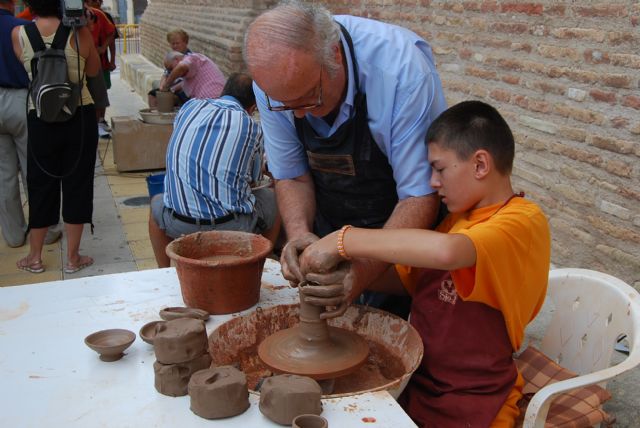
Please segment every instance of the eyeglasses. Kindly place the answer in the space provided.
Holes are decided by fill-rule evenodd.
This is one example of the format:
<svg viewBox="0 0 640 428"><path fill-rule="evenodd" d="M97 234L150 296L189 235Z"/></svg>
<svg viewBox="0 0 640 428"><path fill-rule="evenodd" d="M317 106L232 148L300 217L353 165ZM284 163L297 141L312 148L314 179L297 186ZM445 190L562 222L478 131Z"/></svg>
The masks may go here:
<svg viewBox="0 0 640 428"><path fill-rule="evenodd" d="M267 105L268 110L276 112L298 110L309 110L317 108L323 104L322 93L322 78L323 66L321 65L320 71L320 75L318 87L318 100L314 103L297 106L288 106L286 105L272 106L270 100L269 96L265 94Z"/></svg>

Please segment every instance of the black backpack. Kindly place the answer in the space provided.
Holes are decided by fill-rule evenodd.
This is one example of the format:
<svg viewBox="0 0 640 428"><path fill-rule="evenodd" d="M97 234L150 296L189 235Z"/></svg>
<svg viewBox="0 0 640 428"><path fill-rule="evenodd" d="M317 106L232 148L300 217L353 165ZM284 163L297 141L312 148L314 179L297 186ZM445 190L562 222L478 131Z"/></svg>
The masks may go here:
<svg viewBox="0 0 640 428"><path fill-rule="evenodd" d="M29 91L38 118L48 123L68 121L74 115L80 101L81 85L70 81L65 53L65 47L69 36L70 28L60 24L56 32L50 48L46 46L35 24L31 23L24 26L35 55L31 61L31 80Z"/></svg>

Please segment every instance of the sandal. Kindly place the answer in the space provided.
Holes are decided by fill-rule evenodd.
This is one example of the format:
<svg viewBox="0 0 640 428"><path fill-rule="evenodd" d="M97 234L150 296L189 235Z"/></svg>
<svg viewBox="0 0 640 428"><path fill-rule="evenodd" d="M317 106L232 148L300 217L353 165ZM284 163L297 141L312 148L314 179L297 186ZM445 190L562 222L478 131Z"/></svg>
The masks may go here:
<svg viewBox="0 0 640 428"><path fill-rule="evenodd" d="M94 261L91 257L87 256L80 256L78 264L67 263L64 269L64 273L69 274L75 273L87 267L93 265Z"/></svg>
<svg viewBox="0 0 640 428"><path fill-rule="evenodd" d="M42 260L38 259L31 262L29 260L29 256L19 260L16 264L17 268L31 273L41 273L45 271L44 266L43 268Z"/></svg>

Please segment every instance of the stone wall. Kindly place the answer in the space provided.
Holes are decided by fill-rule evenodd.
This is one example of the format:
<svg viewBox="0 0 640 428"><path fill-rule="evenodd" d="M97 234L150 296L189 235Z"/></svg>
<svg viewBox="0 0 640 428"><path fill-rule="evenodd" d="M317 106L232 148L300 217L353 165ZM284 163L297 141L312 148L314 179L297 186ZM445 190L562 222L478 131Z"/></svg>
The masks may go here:
<svg viewBox="0 0 640 428"><path fill-rule="evenodd" d="M163 58L169 48L166 38L166 33L173 28L183 28L190 36L189 46L192 51L204 54L213 59L225 75L243 69L242 48L244 31L254 17L274 2L244 0L232 1L200 0L196 1L188 0L154 0L149 3L141 19L141 32L142 54L157 65L162 66Z"/></svg>
<svg viewBox="0 0 640 428"><path fill-rule="evenodd" d="M432 45L449 104L468 99L481 99L495 105L507 119L517 139L514 179L516 189L525 191L530 198L540 203L549 217L552 228L554 265L588 268L613 274L640 289L640 33L640 3L634 0L581 2L549 0L527 2L513 1L406 1L343 1L324 2L334 12L365 16L408 27L424 37ZM143 18L143 53L157 63L166 48L164 32L177 24L175 16L181 16L182 26L193 36L192 49L210 55L225 72L242 68L241 56L242 32L251 18L274 2L216 2L211 0L172 2L153 0Z"/></svg>

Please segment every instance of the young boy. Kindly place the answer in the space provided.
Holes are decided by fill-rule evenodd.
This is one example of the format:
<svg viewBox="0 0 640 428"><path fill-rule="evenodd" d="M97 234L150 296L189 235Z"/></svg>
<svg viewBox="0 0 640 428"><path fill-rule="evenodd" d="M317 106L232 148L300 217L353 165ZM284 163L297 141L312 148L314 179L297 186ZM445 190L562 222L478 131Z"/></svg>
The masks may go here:
<svg viewBox="0 0 640 428"><path fill-rule="evenodd" d="M171 48L171 51L175 51L187 55L191 54L192 52L188 47L189 37L188 33L181 29L173 29L167 33L166 37L167 41ZM157 94L158 88L162 86L164 82L171 72L166 67L157 88L154 86L148 93L148 104L150 108L157 108ZM173 84L171 88L172 92L174 92L176 105L181 105L188 101L188 97L182 90L182 79L177 79Z"/></svg>
<svg viewBox="0 0 640 428"><path fill-rule="evenodd" d="M308 279L323 285L304 287L303 292L310 303L329 306L351 301L361 290L347 290L348 278L336 274L335 268L350 257L365 257L398 264L385 279L396 278L387 288L401 283L413 297L410 321L423 338L424 358L400 400L406 410L419 426L446 427L465 427L512 426L519 412L516 403L522 396L523 379L517 371L511 355L521 347L526 325L536 316L544 301L550 261L550 235L546 217L536 204L513 192L510 177L514 155L514 140L508 125L493 107L478 101L466 101L449 108L432 123L427 134L428 154L432 170L431 184L448 208L449 214L435 231L402 229L369 230L346 226L308 247L301 257L301 266Z"/></svg>

